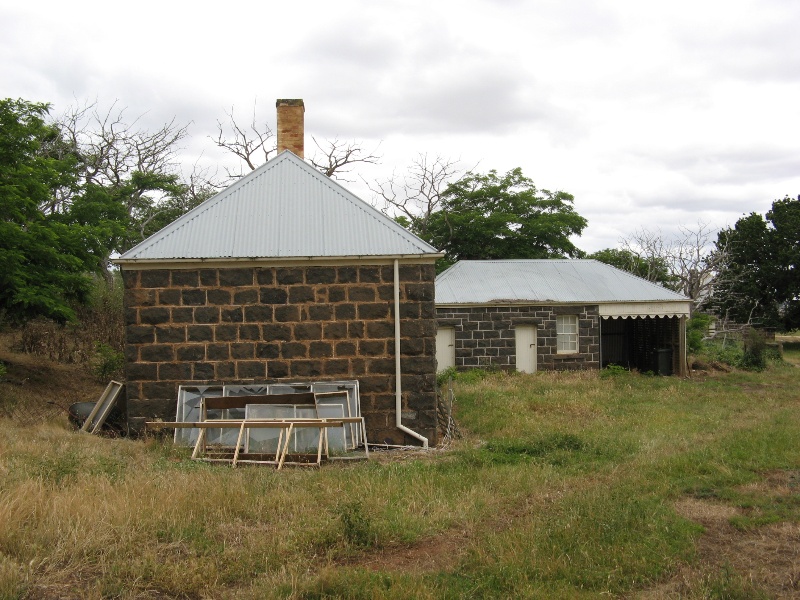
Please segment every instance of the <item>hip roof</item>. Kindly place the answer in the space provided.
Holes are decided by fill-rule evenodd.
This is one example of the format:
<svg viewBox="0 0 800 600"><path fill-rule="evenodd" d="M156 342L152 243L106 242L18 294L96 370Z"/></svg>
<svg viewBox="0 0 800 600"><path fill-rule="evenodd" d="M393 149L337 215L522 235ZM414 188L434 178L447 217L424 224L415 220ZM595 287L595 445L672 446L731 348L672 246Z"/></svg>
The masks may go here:
<svg viewBox="0 0 800 600"><path fill-rule="evenodd" d="M329 257L350 257L427 255L440 256L437 250L289 151L285 151L123 254L114 262L125 263L195 259L202 260Z"/></svg>
<svg viewBox="0 0 800 600"><path fill-rule="evenodd" d="M436 277L436 305L467 304L588 303L643 302L687 302L689 298L658 285L606 264L593 260L544 259L540 260L507 260L459 261Z"/></svg>

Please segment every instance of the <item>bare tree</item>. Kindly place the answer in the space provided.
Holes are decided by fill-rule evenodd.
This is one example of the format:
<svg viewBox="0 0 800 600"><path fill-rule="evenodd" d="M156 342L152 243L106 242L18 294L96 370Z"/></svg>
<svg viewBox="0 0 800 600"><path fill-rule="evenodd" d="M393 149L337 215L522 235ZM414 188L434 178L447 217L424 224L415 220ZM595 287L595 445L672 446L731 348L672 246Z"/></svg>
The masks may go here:
<svg viewBox="0 0 800 600"><path fill-rule="evenodd" d="M188 125L178 125L174 119L153 131L147 130L139 125L141 115L128 122L125 117L125 109L115 101L107 110L103 110L94 102L71 106L55 121L67 146L66 150L72 152L80 161L82 182L118 189L130 181L134 173L157 176L164 178L178 178L180 172L177 157L180 142L187 136ZM142 196L149 190L133 185L126 201L126 207L131 215ZM65 195L59 195L55 202L66 202L70 199ZM58 206L51 206L49 210L59 210Z"/></svg>
<svg viewBox="0 0 800 600"><path fill-rule="evenodd" d="M84 199L93 188L102 189L107 210L117 202L124 208L127 219L121 219L117 216L105 217L108 222L114 222L115 226L106 230L102 244L106 255L100 257L103 274L110 283L109 257L115 252L122 252L142 239L141 234L147 227L152 214L160 212L159 205L174 204L174 199L186 193L178 158L181 142L187 135L188 125L178 125L174 119L153 130L140 125L143 115L129 120L126 116L126 109L116 101L105 110L95 101L74 104L54 120L53 124L59 132L58 139L47 151L73 156L78 163L76 171L77 179L61 186L48 206L39 207L46 213L65 212L80 198Z"/></svg>
<svg viewBox="0 0 800 600"><path fill-rule="evenodd" d="M621 246L647 266L654 276L657 270L666 266L671 280L668 286L685 295L693 301L695 309L710 295L722 256L714 251L716 231L705 222L698 222L695 227L680 225L678 234L672 238L666 238L659 228L655 231L642 228L627 238L621 240Z"/></svg>
<svg viewBox="0 0 800 600"><path fill-rule="evenodd" d="M341 178L342 174L350 172L355 164L378 164L381 157L373 152L366 153L357 141L343 142L336 138L321 143L312 135L313 140L319 151L310 161L313 166L329 177L336 175L336 179L348 180Z"/></svg>
<svg viewBox="0 0 800 600"><path fill-rule="evenodd" d="M275 134L269 124L258 122L256 101L254 102L252 117L249 124L245 126L240 125L235 116L233 107L226 114L228 118L227 122L217 121L218 132L216 138L211 138L215 145L226 150L239 158L242 163L238 170L225 169L230 180L244 176L247 170L252 171L269 160L277 150L277 142ZM342 174L349 172L355 164L377 164L381 158L374 151L366 152L358 141L344 142L336 138L322 142L311 136L319 151L308 161L316 168L328 177L337 178Z"/></svg>
<svg viewBox="0 0 800 600"><path fill-rule="evenodd" d="M246 126L240 126L234 115L234 106L226 114L228 118L227 122L217 121L218 132L216 138L211 138L217 146L224 149L238 157L249 170L254 170L261 164L268 161L276 151L275 134L267 123L258 123L256 115L256 102L254 102L251 122ZM245 173L241 166L237 172L225 167L229 179L241 178Z"/></svg>
<svg viewBox="0 0 800 600"><path fill-rule="evenodd" d="M651 282L661 282L671 287L674 282L674 274L668 259L671 253L671 243L664 240L661 230L651 231L641 227L628 237L620 240L621 248L630 255L631 261L636 267L636 273Z"/></svg>
<svg viewBox="0 0 800 600"><path fill-rule="evenodd" d="M680 235L673 247L671 260L675 274L678 278L683 293L698 304L708 296L713 285L714 279L718 271L718 262L719 256L713 252L716 230L709 227L707 223L699 222L695 228L680 226Z"/></svg>
<svg viewBox="0 0 800 600"><path fill-rule="evenodd" d="M83 161L87 180L101 184L119 184L134 171L163 174L176 172L178 145L187 135L188 125L177 125L174 119L154 131L149 131L139 126L140 116L127 123L125 119L125 108L118 108L116 100L106 111L100 110L96 102L72 106L58 119L57 123Z"/></svg>
<svg viewBox="0 0 800 600"><path fill-rule="evenodd" d="M379 208L386 213L403 217L414 232L424 238L428 232L428 224L432 214L440 209L443 195L449 185L460 180L467 173L458 167L459 161L439 156L431 157L421 152L412 162L404 175L400 176L394 173L386 179L376 181L371 184L365 181L374 195Z"/></svg>

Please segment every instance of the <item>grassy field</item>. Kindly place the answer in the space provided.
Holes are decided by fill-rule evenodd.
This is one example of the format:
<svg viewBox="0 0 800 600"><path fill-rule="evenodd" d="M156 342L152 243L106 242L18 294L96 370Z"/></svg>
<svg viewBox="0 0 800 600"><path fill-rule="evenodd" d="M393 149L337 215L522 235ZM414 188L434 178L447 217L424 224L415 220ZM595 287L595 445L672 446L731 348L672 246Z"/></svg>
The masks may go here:
<svg viewBox="0 0 800 600"><path fill-rule="evenodd" d="M787 364L774 364L764 373L701 374L686 380L626 374L605 377L597 373L490 376L477 382L456 384L456 415L463 436L444 450L380 453L369 463L327 465L320 470L223 467L188 461L188 453L160 440L105 439L71 432L63 418L24 428L0 419L0 598L592 598L604 596L635 598L763 598L800 596L800 396L800 344L786 343Z"/></svg>

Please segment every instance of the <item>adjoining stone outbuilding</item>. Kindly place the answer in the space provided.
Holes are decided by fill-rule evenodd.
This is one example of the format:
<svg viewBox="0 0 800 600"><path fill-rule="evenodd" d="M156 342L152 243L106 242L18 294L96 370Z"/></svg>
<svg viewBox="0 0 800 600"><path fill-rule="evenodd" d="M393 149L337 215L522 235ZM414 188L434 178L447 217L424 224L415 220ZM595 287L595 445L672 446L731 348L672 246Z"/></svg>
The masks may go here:
<svg viewBox="0 0 800 600"><path fill-rule="evenodd" d="M359 379L361 403L371 441L399 444L436 442L434 262L441 254L288 150L276 157L116 259L125 282L127 412L132 430L140 428L146 418L174 419L179 385L284 381ZM304 110L301 100L283 104L290 110Z"/></svg>
<svg viewBox="0 0 800 600"><path fill-rule="evenodd" d="M487 367L532 372L540 370L597 369L612 364L663 374L686 374L685 322L691 310L688 298L626 272L593 260L498 260L493 261L460 261L436 277L437 355L438 370L451 366L460 369Z"/></svg>

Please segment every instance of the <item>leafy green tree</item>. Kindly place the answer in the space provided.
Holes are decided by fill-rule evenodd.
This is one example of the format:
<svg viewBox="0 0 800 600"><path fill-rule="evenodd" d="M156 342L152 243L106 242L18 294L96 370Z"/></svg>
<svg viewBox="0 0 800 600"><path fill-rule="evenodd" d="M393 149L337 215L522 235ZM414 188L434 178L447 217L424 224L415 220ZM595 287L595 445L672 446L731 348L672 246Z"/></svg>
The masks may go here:
<svg viewBox="0 0 800 600"><path fill-rule="evenodd" d="M675 283L675 277L670 272L668 261L663 257L656 256L647 258L635 254L629 250L609 248L590 254L585 258L593 259L629 272L646 280L668 286Z"/></svg>
<svg viewBox="0 0 800 600"><path fill-rule="evenodd" d="M112 254L128 249L212 195L216 187L201 173L194 172L184 180L175 159L178 144L186 134L186 128L169 123L151 132L123 119L123 110L100 112L92 105L74 108L58 119L49 118L49 105L8 99L0 101L0 304L0 312L17 321L41 315L61 321L74 319L73 307L86 299L92 273L102 273L109 285L114 278L108 262Z"/></svg>
<svg viewBox="0 0 800 600"><path fill-rule="evenodd" d="M779 298L782 303L781 311L785 327L792 329L800 328L800 196L796 199L786 197L773 203L771 210L767 214L767 218L772 225L770 232L773 259L775 267L776 283Z"/></svg>
<svg viewBox="0 0 800 600"><path fill-rule="evenodd" d="M173 221L215 194L216 190L209 186L203 186L196 190L189 184L180 182L177 177L169 177L153 178L153 190L161 190L165 196L157 203L149 203L144 206L135 215L135 230L127 245L131 247L169 224Z"/></svg>
<svg viewBox="0 0 800 600"><path fill-rule="evenodd" d="M20 320L40 315L63 321L75 317L69 303L84 300L90 289L90 280L85 273L96 270L97 262L85 243L93 233L62 214L42 212L41 207L51 205L58 190L77 189L76 168L77 158L73 155L53 156L48 150L59 143L59 131L45 122L49 105L21 100L0 99L0 308L10 320Z"/></svg>
<svg viewBox="0 0 800 600"><path fill-rule="evenodd" d="M709 306L722 316L740 323L753 323L790 329L800 328L800 236L800 200L786 198L775 201L765 217L755 212L740 218L734 226L719 232L715 253L720 267Z"/></svg>
<svg viewBox="0 0 800 600"><path fill-rule="evenodd" d="M68 152L77 157L77 174L78 188L57 194L49 210L68 214L75 203L79 204L84 193L91 195L90 210L99 211L106 244L100 263L105 278L110 284L109 257L116 252L124 252L211 195L218 188L204 173L195 171L185 178L177 161L179 145L188 133L187 126L170 122L152 130L141 127L138 119L128 120L124 109L113 105L104 111L94 104L71 107L55 121L64 143L53 147L55 151ZM81 214L87 214L85 205Z"/></svg>
<svg viewBox="0 0 800 600"><path fill-rule="evenodd" d="M425 231L414 231L434 246L445 252L444 267L460 259L520 259L576 257L583 253L572 243L570 236L580 235L588 222L575 211L572 205L574 197L567 193L537 189L532 180L524 176L519 167L501 176L494 169L486 174L470 173L447 187L441 198L440 209L428 217Z"/></svg>

